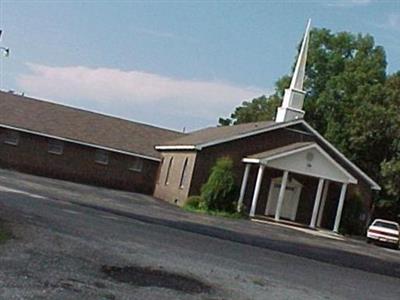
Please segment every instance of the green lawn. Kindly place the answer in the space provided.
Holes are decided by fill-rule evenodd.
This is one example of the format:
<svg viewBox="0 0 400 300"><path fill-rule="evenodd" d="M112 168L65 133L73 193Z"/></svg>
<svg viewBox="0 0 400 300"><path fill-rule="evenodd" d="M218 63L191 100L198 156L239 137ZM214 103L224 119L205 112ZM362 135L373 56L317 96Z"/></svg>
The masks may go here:
<svg viewBox="0 0 400 300"><path fill-rule="evenodd" d="M206 214L214 216L229 218L234 219L242 219L246 217L243 214L235 212L234 213L221 211L209 210L198 208L193 207L193 206L188 205L183 207L184 210L191 212Z"/></svg>

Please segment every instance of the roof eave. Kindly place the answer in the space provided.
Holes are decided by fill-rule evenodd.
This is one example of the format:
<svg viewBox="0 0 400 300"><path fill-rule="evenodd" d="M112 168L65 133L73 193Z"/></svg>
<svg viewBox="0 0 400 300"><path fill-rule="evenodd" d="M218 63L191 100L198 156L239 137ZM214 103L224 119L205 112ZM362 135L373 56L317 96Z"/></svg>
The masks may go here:
<svg viewBox="0 0 400 300"><path fill-rule="evenodd" d="M290 126L295 125L301 123L302 120L294 120L289 122L277 123L271 126L255 130L245 133L222 139L218 139L210 142L193 145L159 145L154 148L157 150L202 150L202 149L223 143L239 139L251 136L270 131Z"/></svg>
<svg viewBox="0 0 400 300"><path fill-rule="evenodd" d="M381 187L371 178L363 171L352 162L327 140L320 134L310 125L304 120L301 120L301 123L312 133L319 139L323 142L330 148L341 158L352 168L364 178L369 183L372 190L380 191Z"/></svg>
<svg viewBox="0 0 400 300"><path fill-rule="evenodd" d="M1 124L0 122L0 127L8 129L10 129L22 132L36 135L40 136L59 140L67 142L81 145L113 152L122 154L141 158L155 161L159 162L162 160L159 158L155 157L141 154L124 150L122 150L110 147L94 144L72 139L44 133L40 132L12 126L5 124Z"/></svg>
<svg viewBox="0 0 400 300"><path fill-rule="evenodd" d="M160 151L171 150L201 150L200 148L194 145L157 145L159 146L155 146L155 149Z"/></svg>

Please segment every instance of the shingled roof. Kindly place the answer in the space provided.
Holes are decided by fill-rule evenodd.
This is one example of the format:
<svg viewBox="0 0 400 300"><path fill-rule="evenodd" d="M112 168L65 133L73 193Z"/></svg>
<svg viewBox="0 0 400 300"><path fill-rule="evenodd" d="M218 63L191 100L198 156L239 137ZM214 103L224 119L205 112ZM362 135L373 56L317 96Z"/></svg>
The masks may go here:
<svg viewBox="0 0 400 300"><path fill-rule="evenodd" d="M34 133L57 137L86 144L108 148L112 150L117 150L152 158L159 158L160 154L154 148L154 146L168 140L175 139L184 134L178 132L127 120L49 102L0 91L0 126L26 130Z"/></svg>
<svg viewBox="0 0 400 300"><path fill-rule="evenodd" d="M184 136L174 140L168 141L164 143L160 143L159 145L166 146L200 146L212 142L220 140L224 140L240 136L241 135L251 133L278 125L280 125L272 121L266 121L262 122L257 122L234 125L235 126L210 127L200 130L192 132Z"/></svg>

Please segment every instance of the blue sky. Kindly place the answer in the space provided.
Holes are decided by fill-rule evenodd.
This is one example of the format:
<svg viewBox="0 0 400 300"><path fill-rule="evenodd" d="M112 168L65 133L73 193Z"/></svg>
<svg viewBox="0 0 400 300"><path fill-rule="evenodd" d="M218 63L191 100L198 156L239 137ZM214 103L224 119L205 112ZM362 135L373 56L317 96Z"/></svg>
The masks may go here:
<svg viewBox="0 0 400 300"><path fill-rule="evenodd" d="M1 59L1 89L23 92L27 95L170 128L180 130L184 127L189 130L216 124L219 116L227 116L243 101L272 91L275 82L280 76L289 73L308 18L312 18L312 26L329 28L333 31L347 31L373 35L377 44L385 47L389 73L400 70L400 1L365 0L343 1L259 1L255 2L203 1L145 1L14 1L0 0L0 28L4 30L0 45L11 47L11 57Z"/></svg>

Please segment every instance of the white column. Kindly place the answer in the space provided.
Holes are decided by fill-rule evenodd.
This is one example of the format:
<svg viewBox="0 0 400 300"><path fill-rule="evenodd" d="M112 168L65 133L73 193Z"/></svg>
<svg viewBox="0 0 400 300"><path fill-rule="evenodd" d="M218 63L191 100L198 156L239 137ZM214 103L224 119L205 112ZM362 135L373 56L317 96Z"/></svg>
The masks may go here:
<svg viewBox="0 0 400 300"><path fill-rule="evenodd" d="M250 164L246 164L244 173L241 186L240 194L237 205L237 211L240 212L241 210L245 194L248 178L251 165Z"/></svg>
<svg viewBox="0 0 400 300"><path fill-rule="evenodd" d="M319 181L315 198L314 204L311 221L310 222L310 227L314 229L316 224L318 212L321 199L322 192L324 184L324 179L320 178Z"/></svg>
<svg viewBox="0 0 400 300"><path fill-rule="evenodd" d="M254 217L256 209L257 203L258 198L261 186L262 181L263 173L265 166L260 164L257 177L256 182L255 188L253 196L252 203L250 211L250 217Z"/></svg>
<svg viewBox="0 0 400 300"><path fill-rule="evenodd" d="M319 210L317 221L317 226L320 227L321 225L323 214L327 197L329 188L330 181L325 181L325 186L323 192L323 193Z"/></svg>
<svg viewBox="0 0 400 300"><path fill-rule="evenodd" d="M333 231L337 233L339 229L340 222L343 208L344 204L345 197L347 188L347 183L343 183L341 190L338 206L335 220L334 227Z"/></svg>
<svg viewBox="0 0 400 300"><path fill-rule="evenodd" d="M278 221L280 220L280 213L284 198L284 196L286 189L288 177L289 172L286 170L285 169L282 179L281 186L278 198L275 214L275 220Z"/></svg>

